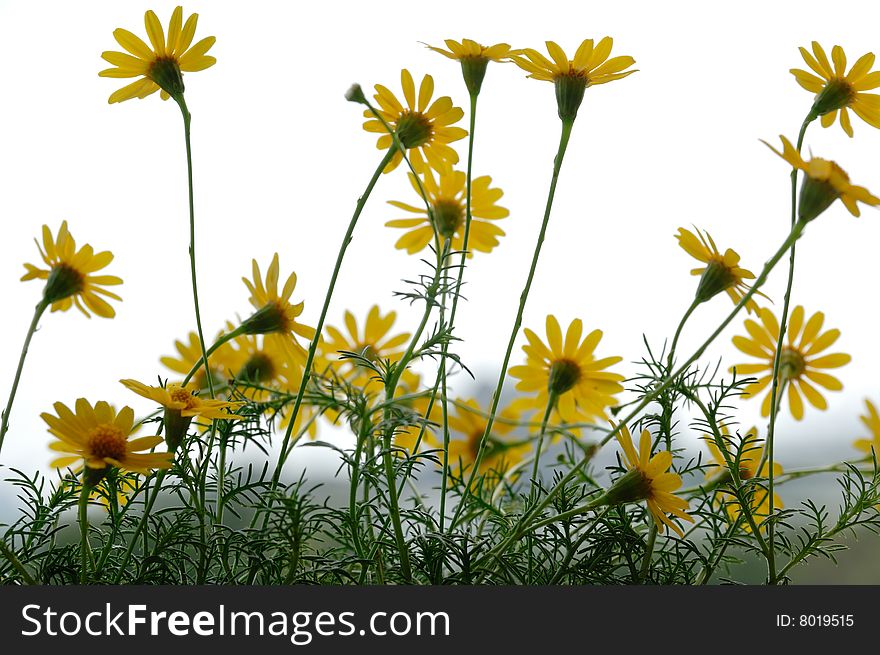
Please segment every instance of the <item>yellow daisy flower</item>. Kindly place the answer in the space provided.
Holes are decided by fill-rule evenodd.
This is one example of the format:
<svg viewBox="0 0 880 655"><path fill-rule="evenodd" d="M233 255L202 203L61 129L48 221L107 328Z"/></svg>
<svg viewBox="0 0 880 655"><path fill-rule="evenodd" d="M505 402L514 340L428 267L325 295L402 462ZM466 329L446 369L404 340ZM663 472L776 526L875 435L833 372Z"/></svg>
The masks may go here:
<svg viewBox="0 0 880 655"><path fill-rule="evenodd" d="M739 266L740 256L733 250L728 248L722 256L708 232L697 230L696 234L684 228L679 228L679 232L676 236L682 249L699 261L705 263L705 267L692 269L690 274L702 276L695 296L701 303L706 301L725 290L735 305L739 303L750 288L743 280L756 278L750 271ZM757 312L758 306L754 300L750 299L745 306L748 313Z"/></svg>
<svg viewBox="0 0 880 655"><path fill-rule="evenodd" d="M766 460L759 473L758 468L763 455L763 440L759 439L757 428L753 427L746 432L741 449L742 454L739 461L739 477L742 481L757 478L768 478L770 469ZM706 472L706 479L721 483L730 477L725 457L712 435L704 434L702 438L706 441L712 460ZM750 500L751 512L758 524L769 515L770 497L768 490L764 487L754 486ZM725 451L731 461L735 461L738 449L732 442L728 426L724 425L721 429ZM726 500L725 505L726 512L732 521L736 520L741 512L741 506L737 500ZM774 478L783 474L783 467L775 461L772 469ZM781 499L774 491L773 498L773 506L778 509L784 506ZM741 527L747 532L751 532L751 526L744 522Z"/></svg>
<svg viewBox="0 0 880 655"><path fill-rule="evenodd" d="M484 78L487 66L490 61L497 62L507 61L513 52L508 44L504 43L488 46L484 46L470 39L464 39L460 42L448 39L444 41L448 50L426 44L429 49L446 57L460 62L464 79L467 87L472 96L478 95Z"/></svg>
<svg viewBox="0 0 880 655"><path fill-rule="evenodd" d="M184 387L178 384L170 384L166 387L146 385L133 379L122 379L121 383L136 394L160 404L166 409L178 412L180 416L187 418L201 417L207 419L220 419L243 418L225 411L238 409L244 402L230 402L200 397L196 394L197 390L191 385Z"/></svg>
<svg viewBox="0 0 880 655"><path fill-rule="evenodd" d="M639 502L644 499L661 535L666 525L683 538L684 534L678 525L671 520L670 515L692 522L695 520L685 511L689 506L688 501L677 496L673 492L682 486L682 479L678 474L668 471L672 463L672 453L663 450L651 456L652 438L648 429L642 432L640 440L639 451L635 450L631 434L626 426L622 425L616 437L623 450L624 462L628 472L616 480L596 505L610 505Z"/></svg>
<svg viewBox="0 0 880 655"><path fill-rule="evenodd" d="M555 316L548 315L546 321L547 345L530 329L523 330L529 342L522 348L527 357L525 365L511 367L509 374L520 381L515 385L517 390L536 395L521 399L516 404L517 408L530 408L542 411L546 408L551 392L556 398L556 408L562 423L584 422L596 418L607 419L606 408L618 404L613 395L624 390L620 383L625 379L622 375L605 370L623 360L619 356L596 359L594 352L602 337L602 331L594 330L583 338L583 325L580 319L573 320L567 330L564 341L560 326Z"/></svg>
<svg viewBox="0 0 880 655"><path fill-rule="evenodd" d="M464 38L460 42L450 39L444 40L447 50L426 44L429 49L452 59L460 61L471 59L483 59L496 62L506 61L512 53L509 45L505 43L497 44L490 46L484 46L473 40Z"/></svg>
<svg viewBox="0 0 880 655"><path fill-rule="evenodd" d="M762 141L774 152L795 168L804 172L805 176L801 190L798 210L800 220L805 222L814 219L839 198L851 214L858 217L860 212L857 202L873 206L880 204L880 199L872 195L866 188L851 184L847 173L832 161L819 158L811 158L809 162L805 161L788 139L780 135L783 146L783 152L778 151L767 143Z"/></svg>
<svg viewBox="0 0 880 655"><path fill-rule="evenodd" d="M256 260L252 261L253 280L241 278L251 293L250 302L257 311L241 324L245 334L267 334L271 340L279 336L292 347L292 351L298 354L304 364L306 357L306 350L299 344L294 335L298 335L309 340L313 339L315 330L296 321L304 309L304 303L291 304L290 299L296 286L297 276L292 272L286 281L280 295L278 291L279 275L279 258L276 252L267 271L264 284L260 269Z"/></svg>
<svg viewBox="0 0 880 655"><path fill-rule="evenodd" d="M353 314L349 310L344 313L345 332L333 326L325 327L326 337L321 343L322 355L329 360L335 358L338 362L335 367L339 375L351 383L361 387L365 391L381 384L376 378L376 373L372 370L357 364L351 359L341 360L340 355L343 351L356 353L373 362L385 360L397 361L404 352L403 346L407 343L411 335L407 333L390 334L398 314L393 310L383 316L375 304L370 310L361 331Z"/></svg>
<svg viewBox="0 0 880 655"><path fill-rule="evenodd" d="M164 416L165 440L172 452L178 448L186 434L193 418L198 416L209 420L243 418L225 410L234 410L245 403L239 402L227 402L208 398L204 399L196 395L197 390L191 385L184 387L178 384L170 384L166 387L149 386L132 379L122 379L121 383L136 394L160 404L165 409Z"/></svg>
<svg viewBox="0 0 880 655"><path fill-rule="evenodd" d="M821 115L821 124L826 128L833 125L839 113L841 127L851 138L853 134L848 108L850 109L866 122L876 128L880 128L880 95L865 93L880 86L880 71L870 72L876 58L873 53L868 53L859 58L847 74L846 69L847 60L843 49L837 44L831 50L833 66L818 42L812 41L812 54L804 47L799 48L801 54L808 66L816 75L801 69L790 69L799 85L816 95L813 107L814 115Z"/></svg>
<svg viewBox="0 0 880 655"><path fill-rule="evenodd" d="M130 498L138 488L138 477L126 475L117 475L115 480L116 484L116 503L118 507L123 507L128 504ZM106 509L110 508L110 489L109 476L106 476L90 489L89 496L90 501L98 503ZM62 487L70 490L78 496L81 491L81 485L77 479L65 479L62 483ZM80 466L72 471L78 476L84 467Z"/></svg>
<svg viewBox="0 0 880 655"><path fill-rule="evenodd" d="M466 174L445 166L437 181L430 168L423 169L423 181L434 222L429 218L427 209L397 201L388 201L392 206L421 216L417 218L396 219L387 222L385 226L409 230L396 242L395 247L413 254L422 250L433 240L435 227L441 242L450 237L452 250L463 250L466 215ZM504 194L501 189L491 187L491 177L482 176L472 180L471 209L472 220L469 235L469 248L468 257L472 257L474 251L489 252L498 245L498 238L504 235L504 231L492 222L509 216L508 210L496 204ZM418 181L411 172L409 176L412 187L421 199Z"/></svg>
<svg viewBox="0 0 880 655"><path fill-rule="evenodd" d="M823 370L838 368L851 362L851 355L839 353L818 356L836 342L840 335L838 328L821 332L825 318L823 312L816 312L805 322L805 312L803 306L798 306L792 311L787 332L787 344L783 348L780 364L780 383L784 382L788 389L789 406L793 417L797 420L802 420L804 413L802 394L811 405L820 410L828 409L826 400L813 384L831 391L840 391L843 387L841 382ZM734 336L733 341L735 347L745 354L764 360L760 363L744 364L730 367L740 375L763 374L756 382L747 386L744 390L747 396L756 396L770 385L779 332L779 323L770 309L763 308L758 311L760 323L747 318L744 325L750 336ZM769 391L762 404L762 416L769 416L771 408L771 395Z"/></svg>
<svg viewBox="0 0 880 655"><path fill-rule="evenodd" d="M179 340L175 340L175 348L178 356L163 356L159 359L163 365L172 371L182 376L186 376L196 365L201 363L202 352L197 333L189 332L187 344ZM228 344L224 344L208 359L213 382L216 386L220 386L226 378L226 371L220 363L224 358L223 350L228 348ZM209 389L204 368L201 364L193 376L191 383L197 390L203 391Z"/></svg>
<svg viewBox="0 0 880 655"><path fill-rule="evenodd" d="M229 349L218 350L211 358L224 371L224 379L233 379L243 385L239 389L246 397L255 402L264 402L270 399L272 395L270 391L248 387L247 383L268 388L277 388L291 376L296 376L302 367L298 358L284 340L271 339L272 335L251 335L243 334L235 337L228 342ZM227 327L231 329L231 323Z"/></svg>
<svg viewBox="0 0 880 655"><path fill-rule="evenodd" d="M562 120L573 120L582 101L585 89L590 86L602 84L623 78L637 71L627 69L636 62L631 56L621 56L609 58L613 44L613 38L605 36L595 45L593 39L585 39L578 48L573 58L569 59L561 47L553 41L546 41L549 59L534 49L525 49L512 56L511 60L528 73L528 77L544 81L549 81L555 83L559 114Z"/></svg>
<svg viewBox="0 0 880 655"><path fill-rule="evenodd" d="M448 145L467 136L467 130L452 125L463 118L463 109L454 106L450 97L444 95L431 103L434 92L434 81L430 75L425 75L420 85L417 99L413 78L408 70L402 69L401 80L406 107L401 103L387 87L378 84L374 85L377 92L374 97L379 106L377 112L396 132L401 143L408 153L411 162L417 171L423 170L425 163L439 171L446 164L457 164L459 155ZM377 147L384 150L393 146L393 139L384 126L369 109L364 111L364 116L369 119L362 125L366 131L381 134L377 142ZM402 160L402 154L397 151L383 172L389 172L397 167Z"/></svg>
<svg viewBox="0 0 880 655"><path fill-rule="evenodd" d="M854 442L854 446L859 450L869 455L876 453L877 458L880 459L880 416L876 407L871 401L866 399L865 402L867 410L867 414L859 417L869 431L871 436L867 439L863 438L858 439Z"/></svg>
<svg viewBox="0 0 880 655"><path fill-rule="evenodd" d="M449 468L459 472L472 468L478 454L479 446L487 426L486 412L475 399L462 399L450 405L448 424L451 434L448 453ZM491 473L503 475L512 467L522 462L529 449L529 445L512 443L506 438L515 428L520 415L514 408L508 407L497 412L497 418L493 423L492 432L488 438L478 472L479 476Z"/></svg>
<svg viewBox="0 0 880 655"><path fill-rule="evenodd" d="M75 413L59 401L54 404L56 415L42 412L41 416L48 425L50 433L58 439L50 444L50 449L64 454L51 462L51 466L63 469L83 460L86 468L86 484L94 484L103 476L107 467L112 466L138 473L147 474L153 469L171 467L173 454L168 452L160 453L143 453L163 442L161 436L140 437L132 440L128 439L136 430L134 426L134 411L129 407L124 407L118 412L106 402L100 401L93 406L84 398L76 400Z"/></svg>
<svg viewBox="0 0 880 655"><path fill-rule="evenodd" d="M144 98L161 89L161 96L164 101L173 96L178 96L184 92L182 73L201 71L215 64L217 59L206 54L216 41L215 36L204 38L191 47L199 14L193 14L183 23L181 6L174 8L169 24L167 38L155 13L151 9L145 13L145 27L152 48L134 34L122 28L113 31L114 38L127 53L107 51L101 57L114 67L100 71L99 76L113 78L142 78L114 92L109 98L110 104L136 98Z"/></svg>
<svg viewBox="0 0 880 655"><path fill-rule="evenodd" d="M26 273L20 281L39 279L47 281L43 294L45 301L51 303L51 311L66 311L74 305L87 317L91 317L89 310L100 317L111 318L115 316L115 309L100 296L122 301L120 297L102 287L122 284L122 280L115 276L93 274L109 265L114 255L108 251L95 253L91 245L86 244L77 250L75 241L68 230L67 221L63 221L55 238L46 224L42 229L43 247L37 241L37 246L48 269L43 269L25 262Z"/></svg>

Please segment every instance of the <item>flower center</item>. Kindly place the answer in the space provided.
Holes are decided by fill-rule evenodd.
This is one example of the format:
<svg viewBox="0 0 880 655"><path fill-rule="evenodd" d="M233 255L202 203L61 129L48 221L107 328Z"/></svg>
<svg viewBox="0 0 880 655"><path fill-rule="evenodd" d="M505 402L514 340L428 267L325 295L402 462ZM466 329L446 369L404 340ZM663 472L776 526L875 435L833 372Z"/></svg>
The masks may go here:
<svg viewBox="0 0 880 655"><path fill-rule="evenodd" d="M460 204L454 200L439 200L432 206L432 214L436 230L441 237L446 238L451 238L462 223L464 219L464 210Z"/></svg>
<svg viewBox="0 0 880 655"><path fill-rule="evenodd" d="M195 399L189 391L179 386L173 386L168 388L168 391L171 398L174 402L184 403L186 409L192 408L195 404Z"/></svg>
<svg viewBox="0 0 880 655"><path fill-rule="evenodd" d="M408 149L415 148L429 142L433 136L433 128L429 119L420 112L413 112L405 109L396 122L396 132L399 139L403 146Z"/></svg>
<svg viewBox="0 0 880 655"><path fill-rule="evenodd" d="M253 382L265 382L274 378L275 374L275 368L271 360L265 353L257 352L250 357L239 373L237 377L243 380Z"/></svg>
<svg viewBox="0 0 880 655"><path fill-rule="evenodd" d="M804 372L806 368L806 362L804 356L796 349L790 346L784 346L780 359L780 370L782 378L793 379L798 379Z"/></svg>
<svg viewBox="0 0 880 655"><path fill-rule="evenodd" d="M568 359L562 359L552 362L550 369L548 383L548 391L557 395L561 395L572 389L578 382L581 377L581 369L577 363Z"/></svg>
<svg viewBox="0 0 880 655"><path fill-rule="evenodd" d="M76 294L83 290L85 283L84 276L76 269L66 264L56 264L50 271L44 291L44 298L49 302L55 302Z"/></svg>
<svg viewBox="0 0 880 655"><path fill-rule="evenodd" d="M117 460L123 460L127 452L127 441L126 436L120 428L112 424L101 424L91 429L88 435L88 449L92 457L100 459L105 458L111 458Z"/></svg>

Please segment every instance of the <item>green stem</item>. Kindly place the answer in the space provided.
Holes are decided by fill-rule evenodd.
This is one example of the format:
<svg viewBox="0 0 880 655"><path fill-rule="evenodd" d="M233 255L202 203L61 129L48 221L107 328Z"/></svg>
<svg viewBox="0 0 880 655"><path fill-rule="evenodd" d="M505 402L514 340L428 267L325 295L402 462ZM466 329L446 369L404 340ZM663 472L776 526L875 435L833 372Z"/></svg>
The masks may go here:
<svg viewBox="0 0 880 655"><path fill-rule="evenodd" d="M543 442L545 436L547 424L551 413L555 405L557 394L552 391L548 395L548 400L541 424L534 460L531 481L531 488L533 492L538 485L538 479Z"/></svg>
<svg viewBox="0 0 880 655"><path fill-rule="evenodd" d="M287 449L312 371L312 367L316 351L319 343L331 300L345 254L362 211L374 187L385 168L394 156L397 148L391 147L386 153L371 178L364 192L359 199L339 249L336 261L313 338L309 348L301 382L294 404L287 429L284 436L278 461L272 479L271 488L273 492L277 487L286 458Z"/></svg>
<svg viewBox="0 0 880 655"><path fill-rule="evenodd" d="M768 532L769 548L768 559L768 583L772 585L777 583L775 559L775 523L772 519L774 508L774 477L773 473L774 461L774 447L775 427L778 411L778 399L781 356L787 328L787 321L794 276L796 251L795 243L791 243L790 250L788 276L774 358L771 391L771 407L766 448L767 458L769 462L768 480L768 497L769 501L768 516L770 518ZM791 226L797 225L797 168L793 168L791 174ZM803 122L798 135L796 150L800 153L807 128L815 118L812 111Z"/></svg>
<svg viewBox="0 0 880 655"><path fill-rule="evenodd" d="M574 119L563 121L558 149L554 161L552 176L541 227L538 236L526 282L522 292L497 383L492 398L490 414L484 433L481 438L474 464L464 491L469 493L480 466L498 407L512 351L521 327L522 318L539 259L550 216L561 167L570 138ZM466 498L462 498L450 523L450 530L455 527L466 504Z"/></svg>
<svg viewBox="0 0 880 655"><path fill-rule="evenodd" d="M9 427L9 419L23 369L24 364L31 340L37 328L39 320L49 305L45 300L41 300L36 306L33 318L29 327L22 349L8 400L5 409L2 413L2 419L0 419L0 450L2 450L4 439Z"/></svg>
<svg viewBox="0 0 880 655"><path fill-rule="evenodd" d="M646 547L639 574L639 584L643 584L648 574L656 541L658 530L656 522L651 521L651 526Z"/></svg>
<svg viewBox="0 0 880 655"><path fill-rule="evenodd" d="M448 328L453 329L468 255L470 231L472 222L472 170L474 139L478 93L471 92L470 97L470 115L466 175L465 214L465 221L462 248L455 289L453 295ZM439 528L440 533L444 533L446 514L446 506L448 487L448 453L450 437L448 422L448 405L446 371L446 356L448 352L448 342L442 348L440 371L442 390L443 452ZM432 397L430 406L434 406Z"/></svg>
<svg viewBox="0 0 880 655"><path fill-rule="evenodd" d="M181 384L181 386L186 386L202 366L205 361L205 357L209 357L218 349L231 340L243 333L240 325L239 327L228 333L221 335L215 342L194 365L188 373ZM206 370L206 375L209 375L207 367Z"/></svg>
<svg viewBox="0 0 880 655"><path fill-rule="evenodd" d="M163 469L155 478L154 485L147 500L143 513L130 540L127 548L120 563L112 584L119 584L123 573L130 559L138 538L145 527L150 513L157 498L167 471Z"/></svg>
<svg viewBox="0 0 880 655"><path fill-rule="evenodd" d="M695 299L684 314L675 332L671 345L667 361L667 373L673 371L674 357L680 336L687 321L700 303L700 300Z"/></svg>
<svg viewBox="0 0 880 655"><path fill-rule="evenodd" d="M88 540L89 524L87 510L91 487L84 482L83 484L78 503L78 519L80 530L80 551L81 557L80 584L85 584L89 578L89 573L94 567L94 561Z"/></svg>
<svg viewBox="0 0 880 655"><path fill-rule="evenodd" d="M192 164L191 135L191 115L188 110L183 94L178 94L174 97L181 111L183 119L186 151L189 206L190 243L189 250L192 288L197 330L208 387L211 398L215 397L209 366L209 362L202 326L198 293L196 266L195 232L194 195Z"/></svg>
<svg viewBox="0 0 880 655"><path fill-rule="evenodd" d="M34 586L40 584L28 571L24 564L19 560L14 551L2 540L0 540L0 552L10 563L16 570L26 584Z"/></svg>

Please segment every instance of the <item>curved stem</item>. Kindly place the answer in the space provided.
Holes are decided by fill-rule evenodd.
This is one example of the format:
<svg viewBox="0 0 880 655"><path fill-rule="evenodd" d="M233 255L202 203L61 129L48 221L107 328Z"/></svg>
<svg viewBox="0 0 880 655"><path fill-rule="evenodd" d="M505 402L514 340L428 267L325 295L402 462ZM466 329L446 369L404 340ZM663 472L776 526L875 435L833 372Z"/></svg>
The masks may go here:
<svg viewBox="0 0 880 655"><path fill-rule="evenodd" d="M302 380L295 400L290 419L283 441L278 461L272 478L271 489L277 488L281 473L286 460L288 446L311 374L315 355L331 300L345 254L362 211L374 187L382 173L397 151L395 147L390 147L386 153L368 183L364 192L359 199L339 249L320 315L315 330L315 334L310 345L304 367Z"/></svg>
<svg viewBox="0 0 880 655"><path fill-rule="evenodd" d="M696 297L684 314L675 332L671 345L667 361L667 372L671 372L674 364L674 357L680 336L687 321L700 303L700 302Z"/></svg>
<svg viewBox="0 0 880 655"><path fill-rule="evenodd" d="M774 358L771 391L771 403L770 416L766 446L766 452L769 463L768 478L768 496L769 502L768 517L772 517L774 509L774 477L773 473L774 461L774 448L775 426L779 408L778 398L780 377L781 355L787 329L787 322L794 277L796 249L793 242L790 247L788 276ZM769 549L768 558L768 584L776 584L777 580L775 561L775 522L770 518L768 532ZM797 169L793 168L791 174L791 226L797 224ZM800 129L796 147L799 154L801 150L806 130L815 117L811 112L804 121Z"/></svg>
<svg viewBox="0 0 880 655"><path fill-rule="evenodd" d="M234 338L242 334L241 325L238 328L228 333L221 335L195 364L185 377L180 386L186 386L206 361L205 357L210 357L215 351ZM211 376L206 367L206 375Z"/></svg>
<svg viewBox="0 0 880 655"><path fill-rule="evenodd" d="M129 561L138 538L146 525L149 515L156 500L167 471L163 470L155 477L154 486L146 502L143 513L132 535L127 548L119 565L112 584L116 585L120 582L123 572Z"/></svg>
<svg viewBox="0 0 880 655"><path fill-rule="evenodd" d="M12 548L6 545L6 543L0 538L0 552L10 563L19 574L24 582L29 585L35 586L40 584L29 572L22 562L19 559Z"/></svg>
<svg viewBox="0 0 880 655"><path fill-rule="evenodd" d="M198 293L196 266L195 232L194 196L192 156L191 143L191 117L182 94L174 96L181 111L184 123L184 131L186 151L189 205L190 244L189 249L192 289L197 331L201 349L207 384L211 398L215 397L212 381L209 368L209 363L202 326Z"/></svg>
<svg viewBox="0 0 880 655"><path fill-rule="evenodd" d="M5 408L2 413L2 419L0 419L0 450L2 450L4 439L9 427L9 419L15 397L19 384L24 364L31 340L37 328L39 320L49 305L45 300L41 300L36 306L33 318L29 327L22 349L8 400Z"/></svg>
<svg viewBox="0 0 880 655"><path fill-rule="evenodd" d="M551 413L555 405L557 394L552 391L548 395L548 400L541 424L534 460L531 481L531 487L533 491L538 484L538 479L543 442L546 431L547 424Z"/></svg>
<svg viewBox="0 0 880 655"><path fill-rule="evenodd" d="M470 490L481 464L487 442L492 429L513 348L520 330L523 315L533 280L548 225L561 167L570 138L573 126L573 120L563 121L558 149L554 161L553 171L542 223L538 236L526 282L522 292L497 383L492 398L489 418L483 435L480 441L474 464L465 488L467 494ZM454 528L466 504L466 498L462 498L450 523L450 530Z"/></svg>
<svg viewBox="0 0 880 655"><path fill-rule="evenodd" d="M88 538L89 524L87 511L89 496L92 488L87 484L83 482L78 505L78 519L80 530L80 553L81 557L80 584L85 584L88 579L89 573L94 568L94 562L90 547Z"/></svg>

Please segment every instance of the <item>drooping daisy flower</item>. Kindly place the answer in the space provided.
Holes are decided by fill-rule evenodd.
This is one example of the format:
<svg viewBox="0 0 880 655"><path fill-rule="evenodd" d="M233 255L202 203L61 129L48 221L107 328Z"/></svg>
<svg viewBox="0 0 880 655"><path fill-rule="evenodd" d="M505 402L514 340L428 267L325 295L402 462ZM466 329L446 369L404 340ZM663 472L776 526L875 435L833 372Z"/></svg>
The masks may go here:
<svg viewBox="0 0 880 655"><path fill-rule="evenodd" d="M870 433L870 437L857 439L853 444L857 449L869 455L875 454L878 460L880 460L880 416L876 407L871 401L866 399L865 402L867 411L866 415L860 416L860 419Z"/></svg>
<svg viewBox="0 0 880 655"><path fill-rule="evenodd" d="M798 204L799 219L804 222L812 220L826 210L835 200L840 199L852 215L859 217L860 211L857 202L873 206L880 205L880 199L872 195L866 188L851 184L847 173L833 161L812 157L809 162L805 161L788 139L780 135L784 147L781 153L764 141L769 148L795 168L805 173Z"/></svg>
<svg viewBox="0 0 880 655"><path fill-rule="evenodd" d="M507 61L512 53L509 45L504 43L488 46L484 46L470 39L464 39L460 42L448 39L444 41L448 50L426 44L429 49L446 57L460 62L464 79L469 92L473 96L478 95L486 72L487 66L490 61L497 62Z"/></svg>
<svg viewBox="0 0 880 655"><path fill-rule="evenodd" d="M430 219L426 208L397 201L388 201L391 205L420 216L416 218L395 219L387 222L386 226L408 230L395 244L396 248L405 250L411 254L419 252L432 242L436 228L441 243L448 237L451 241L451 250L460 252L464 247L464 236L466 213L466 174L446 166L437 180L429 168L423 169L423 184L430 205L434 223ZM474 251L489 252L499 243L498 238L504 235L504 231L492 222L509 216L508 210L496 204L504 194L501 189L491 187L491 177L482 176L472 180L471 205L471 220L468 257L472 257ZM410 183L421 200L421 193L417 179L410 173Z"/></svg>
<svg viewBox="0 0 880 655"><path fill-rule="evenodd" d="M321 353L328 360L338 360L334 366L340 376L344 377L347 381L360 387L365 391L381 387L381 382L376 379L376 372L367 367L358 364L356 360L344 357L343 353L354 353L372 362L387 360L396 361L403 355L403 347L411 337L409 333L390 333L398 315L393 310L383 316L375 304L370 310L361 330L354 316L349 310L344 313L345 332L333 326L326 326L325 331L326 336L321 345Z"/></svg>
<svg viewBox="0 0 880 655"><path fill-rule="evenodd" d="M458 154L448 145L467 136L467 130L452 125L463 118L463 109L454 106L450 97L444 95L431 103L434 92L434 81L430 75L425 75L420 85L417 99L413 78L408 70L402 69L401 82L406 105L402 104L389 89L382 85L375 84L376 93L374 97L379 106L377 112L395 131L416 170L421 171L427 164L439 171L447 164L458 163ZM393 139L383 124L368 109L363 112L368 120L363 124L366 131L381 134L377 142L378 149L387 149L393 146ZM397 151L385 169L386 174L397 167L402 160L402 154Z"/></svg>
<svg viewBox="0 0 880 655"><path fill-rule="evenodd" d="M606 36L595 45L593 39L585 39L578 48L573 58L569 59L561 47L553 41L546 41L549 59L534 49L525 49L511 57L512 61L529 73L528 77L544 81L549 81L555 84L559 115L563 121L574 120L587 87L602 84L623 78L637 71L627 69L636 62L631 56L621 56L609 58L613 44L612 38Z"/></svg>
<svg viewBox="0 0 880 655"><path fill-rule="evenodd" d="M65 468L81 461L85 464L86 484L94 485L103 476L108 465L146 475L151 469L170 468L173 456L171 452L157 453L143 453L163 442L161 436L150 436L128 440L134 432L134 411L129 407L124 407L118 412L106 402L100 401L93 406L84 398L76 400L75 413L59 401L54 404L56 415L42 412L41 416L48 425L50 433L59 440L50 444L50 449L64 454L51 462L52 467Z"/></svg>
<svg viewBox="0 0 880 655"><path fill-rule="evenodd" d="M530 329L523 330L529 343L522 347L527 357L525 365L511 367L509 374L519 380L515 389L534 395L519 399L516 404L517 408L530 408L542 411L546 408L551 392L556 400L556 408L562 423L575 423L595 419L607 419L606 408L618 404L614 395L624 390L620 383L625 379L622 375L606 370L623 359L618 356L597 359L594 353L602 337L602 331L594 330L584 337L582 320L576 319L569 325L564 340L560 326L554 315L548 315L546 321L547 345Z"/></svg>
<svg viewBox="0 0 880 655"><path fill-rule="evenodd" d="M709 233L697 230L697 234L680 227L677 238L681 247L690 255L707 266L692 269L691 274L701 276L695 297L703 303L723 291L727 292L734 304L738 304L750 288L743 280L756 278L754 274L739 266L740 256L733 250L728 248L722 256ZM758 306L754 300L750 299L745 306L748 313L757 312Z"/></svg>
<svg viewBox="0 0 880 655"><path fill-rule="evenodd" d="M120 297L102 287L122 284L122 280L115 276L93 274L109 265L114 255L108 251L95 253L91 245L86 244L77 250L75 241L68 230L67 221L63 221L55 239L47 225L42 227L43 247L37 241L37 246L48 269L42 269L28 263L24 264L27 271L21 280L43 279L47 281L43 294L45 301L51 303L51 311L66 311L74 305L88 318L91 312L101 317L110 318L115 317L115 309L100 296L120 301Z"/></svg>
<svg viewBox="0 0 880 655"><path fill-rule="evenodd" d="M215 64L217 59L206 54L216 41L215 36L204 38L191 47L199 14L192 14L183 24L182 7L178 6L173 12L169 23L167 37L156 14L151 10L145 13L145 27L152 48L136 35L122 28L115 30L113 34L116 40L129 54L112 51L103 52L101 57L114 67L100 71L99 76L114 78L141 78L115 91L109 98L110 104L136 98L144 98L161 89L162 100L183 94L184 86L182 73L201 71Z"/></svg>
<svg viewBox="0 0 880 655"><path fill-rule="evenodd" d="M724 451L731 462L737 462L737 453L741 453L738 463L740 481L769 477L769 460L758 470L764 450L763 440L759 439L757 428L753 427L747 431L739 446L733 443L728 426L724 425L721 430ZM704 434L703 438L706 442L713 461L706 470L706 480L722 483L730 478L727 460L712 435ZM758 525L769 515L770 505L770 497L768 489L756 484L752 489L749 503L751 512ZM724 498L726 512L732 521L736 520L741 513L741 506L737 500ZM783 475L783 467L777 462L773 462L773 478ZM773 498L773 507L777 509L783 507L782 499L774 491ZM742 522L742 529L751 533L751 526L746 522Z"/></svg>
<svg viewBox="0 0 880 655"><path fill-rule="evenodd" d="M450 468L456 471L468 471L473 467L488 422L487 413L475 399L462 399L450 405L448 423L451 434L449 445L448 459ZM492 432L488 437L477 474L484 475L493 472L502 475L523 460L530 448L527 444L511 442L507 437L515 428L520 415L514 408L508 407L497 412L497 418L493 423Z"/></svg>
<svg viewBox="0 0 880 655"><path fill-rule="evenodd" d="M691 522L695 521L686 511L689 506L688 501L677 496L673 492L682 486L682 480L678 474L668 471L672 463L672 454L666 450L651 455L652 437L648 430L642 431L638 453L635 449L630 431L625 425L621 425L616 437L623 450L624 462L628 472L616 480L600 499L596 501L596 506L635 503L644 500L661 534L666 525L682 537L685 535L681 529L668 515Z"/></svg>
<svg viewBox="0 0 880 655"><path fill-rule="evenodd" d="M852 360L850 355L842 353L820 355L837 341L841 331L834 328L821 333L825 318L823 312L816 312L805 322L805 312L803 306L797 306L792 312L787 332L787 345L783 346L780 363L780 389L783 383L787 387L790 411L795 420L802 420L804 414L803 395L816 409L827 410L827 402L814 384L831 391L839 391L844 387L838 379L823 371L844 366ZM778 321L769 309L763 308L758 311L760 323L747 318L744 325L750 336L734 336L733 341L735 347L746 354L765 361L759 363L737 365L730 368L741 375L761 374L757 381L744 389L747 396L756 396L771 384L773 366L780 329ZM762 416L770 416L772 392L768 392L762 404Z"/></svg>
<svg viewBox="0 0 880 655"><path fill-rule="evenodd" d="M859 58L847 74L845 53L839 45L835 45L831 50L833 66L818 42L812 41L812 54L804 47L799 48L801 55L808 66L815 74L799 69L790 69L799 85L816 95L813 107L814 115L821 116L821 125L826 128L832 126L839 115L841 128L852 138L853 132L848 109L850 109L866 122L876 128L880 128L880 95L865 93L880 86L880 71L870 72L876 58L873 53L868 53Z"/></svg>
<svg viewBox="0 0 880 655"><path fill-rule="evenodd" d="M188 429L193 417L201 417L209 420L220 419L243 418L229 412L241 406L242 402L229 402L199 397L194 386L183 387L177 384L171 384L166 387L156 386L149 386L132 379L122 379L121 383L136 394L160 404L165 409L164 416L165 438L171 451L176 451Z"/></svg>

